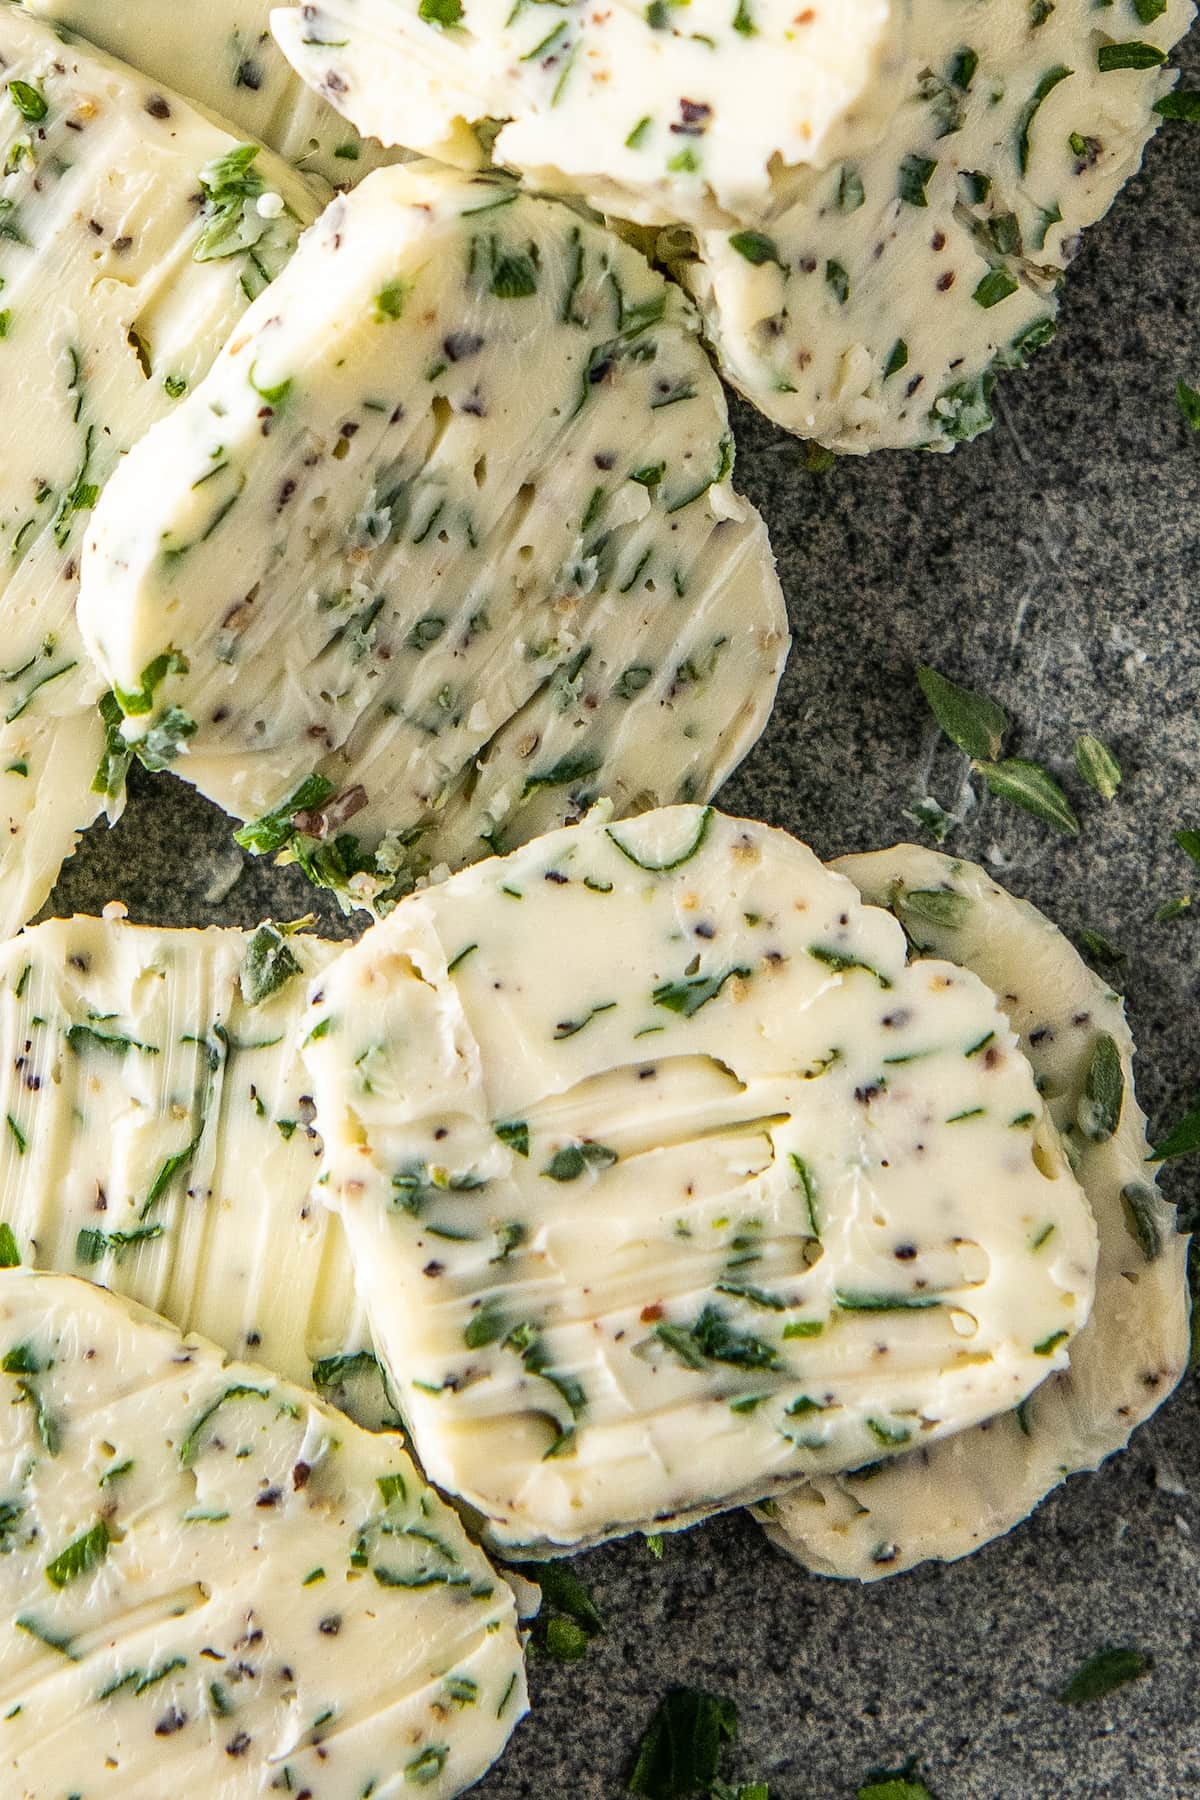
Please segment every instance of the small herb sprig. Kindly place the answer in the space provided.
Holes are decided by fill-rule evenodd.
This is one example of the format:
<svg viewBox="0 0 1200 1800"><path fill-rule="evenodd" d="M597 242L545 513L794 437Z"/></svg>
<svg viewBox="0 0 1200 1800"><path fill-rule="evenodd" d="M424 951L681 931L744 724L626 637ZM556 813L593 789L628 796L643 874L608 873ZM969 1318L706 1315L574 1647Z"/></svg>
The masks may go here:
<svg viewBox="0 0 1200 1800"><path fill-rule="evenodd" d="M738 1715L734 1702L699 1690L681 1687L670 1690L657 1707L642 1738L628 1783L628 1792L649 1800L696 1800L701 1795L713 1800L769 1800L768 1785L763 1782L730 1785L719 1773L725 1748L737 1741Z"/></svg>
<svg viewBox="0 0 1200 1800"><path fill-rule="evenodd" d="M972 767L993 795L1022 808L1065 836L1079 836L1080 821L1061 783L1041 764L1030 759L1003 755L1011 727L1008 715L996 701L956 683L927 665L918 665L917 681L934 717L945 736L971 760ZM1110 747L1092 732L1079 736L1072 750L1077 774L1107 803L1114 799L1123 779L1122 768ZM931 816L927 802L918 817L942 843L947 834L941 818Z"/></svg>

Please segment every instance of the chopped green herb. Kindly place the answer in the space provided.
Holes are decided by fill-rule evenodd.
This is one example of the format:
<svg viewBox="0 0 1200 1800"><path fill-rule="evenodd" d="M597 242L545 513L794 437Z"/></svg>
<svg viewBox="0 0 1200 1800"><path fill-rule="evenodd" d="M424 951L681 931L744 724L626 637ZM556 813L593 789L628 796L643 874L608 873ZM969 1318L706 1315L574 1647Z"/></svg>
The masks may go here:
<svg viewBox="0 0 1200 1800"><path fill-rule="evenodd" d="M628 1785L628 1791L647 1800L689 1800L700 1791L710 1792L718 1779L722 1747L737 1740L737 1710L733 1702L685 1687L670 1690L657 1708L642 1739Z"/></svg>
<svg viewBox="0 0 1200 1800"><path fill-rule="evenodd" d="M76 1260L84 1266L94 1266L110 1254L119 1263L128 1249L163 1237L163 1226L138 1227L130 1232L119 1231L107 1234L94 1228L81 1228L77 1236L75 1248Z"/></svg>
<svg viewBox="0 0 1200 1800"><path fill-rule="evenodd" d="M0 1222L0 1269L12 1268L21 1266L21 1257L15 1236L10 1225L6 1222Z"/></svg>
<svg viewBox="0 0 1200 1800"><path fill-rule="evenodd" d="M1080 1705L1104 1698L1118 1688L1147 1674L1152 1666L1149 1657L1142 1652L1128 1647L1108 1647L1082 1664L1058 1696L1065 1704Z"/></svg>
<svg viewBox="0 0 1200 1800"><path fill-rule="evenodd" d="M1130 1182L1122 1190L1121 1196L1127 1228L1141 1250L1146 1262L1154 1262L1161 1254L1164 1243L1158 1220L1157 1208L1161 1198L1155 1189L1144 1184Z"/></svg>
<svg viewBox="0 0 1200 1800"><path fill-rule="evenodd" d="M1165 119L1196 123L1200 123L1200 90L1178 89L1162 97L1155 104L1153 110Z"/></svg>
<svg viewBox="0 0 1200 1800"><path fill-rule="evenodd" d="M288 946L283 933L273 923L265 922L254 932L247 947L240 976L241 993L249 1006L257 1006L302 973L302 966Z"/></svg>
<svg viewBox="0 0 1200 1800"><path fill-rule="evenodd" d="M1072 75L1073 71L1059 64L1044 74L1022 112L1017 135L1018 165L1021 175L1027 174L1031 153L1031 134L1034 121L1044 102L1057 86Z"/></svg>
<svg viewBox="0 0 1200 1800"><path fill-rule="evenodd" d="M667 1323L655 1327L654 1336L677 1356L688 1368L699 1371L710 1361L733 1366L760 1369L775 1369L779 1367L779 1357L772 1347L750 1334L741 1332L731 1325L723 1310L709 1302L702 1310L695 1323L689 1327Z"/></svg>
<svg viewBox="0 0 1200 1800"><path fill-rule="evenodd" d="M1017 805L1065 835L1078 836L1080 829L1079 821L1060 785L1041 765L1027 759L1011 758L1003 762L977 761L974 766L982 776L990 792Z"/></svg>
<svg viewBox="0 0 1200 1800"><path fill-rule="evenodd" d="M1163 65L1167 59L1166 52L1154 45L1137 40L1105 44L1100 47L1097 59L1100 72L1111 72L1123 70L1143 70Z"/></svg>
<svg viewBox="0 0 1200 1800"><path fill-rule="evenodd" d="M40 123L47 117L48 105L45 98L36 87L22 80L13 80L8 83L8 92L13 104L22 117L32 123Z"/></svg>
<svg viewBox="0 0 1200 1800"><path fill-rule="evenodd" d="M236 1384L229 1387L206 1408L195 1421L180 1446L178 1454L180 1463L184 1468L191 1467L199 1454L204 1432L217 1412L228 1403L243 1398L268 1399L270 1390L245 1384Z"/></svg>
<svg viewBox="0 0 1200 1800"><path fill-rule="evenodd" d="M1200 1106L1183 1118L1160 1144L1152 1150L1149 1161L1160 1162L1171 1160L1200 1151Z"/></svg>
<svg viewBox="0 0 1200 1800"><path fill-rule="evenodd" d="M523 1121L511 1121L494 1125L493 1130L496 1137L515 1151L518 1156L529 1158L530 1136L528 1124Z"/></svg>
<svg viewBox="0 0 1200 1800"><path fill-rule="evenodd" d="M619 1160L616 1152L604 1145L591 1141L564 1147L554 1154L550 1162L541 1172L543 1176L560 1183L572 1182L580 1178L590 1168L602 1171L613 1166Z"/></svg>
<svg viewBox="0 0 1200 1800"><path fill-rule="evenodd" d="M996 268L992 270L980 280L973 294L974 301L983 308L989 310L1019 291L1020 282L1008 270Z"/></svg>
<svg viewBox="0 0 1200 1800"><path fill-rule="evenodd" d="M1000 755L1009 725L1008 716L997 703L957 684L928 666L919 665L917 669L918 684L938 724L946 736L970 758L993 761Z"/></svg>
<svg viewBox="0 0 1200 1800"><path fill-rule="evenodd" d="M1109 802L1114 798L1122 780L1122 770L1112 751L1101 739L1089 733L1081 736L1073 747L1075 764L1081 779Z"/></svg>
<svg viewBox="0 0 1200 1800"><path fill-rule="evenodd" d="M928 183L937 167L937 161L913 154L905 157L900 165L898 193L900 198L908 204L922 208L928 206L927 189Z"/></svg>
<svg viewBox="0 0 1200 1800"><path fill-rule="evenodd" d="M906 916L915 918L945 929L958 930L964 925L972 909L972 901L967 897L949 889L909 890L896 892L895 909Z"/></svg>
<svg viewBox="0 0 1200 1800"><path fill-rule="evenodd" d="M1084 1094L1079 1105L1077 1117L1080 1130L1092 1142L1104 1142L1111 1138L1118 1128L1123 1108L1125 1083L1120 1053L1115 1040L1108 1033L1102 1033L1096 1041L1086 1079Z"/></svg>
<svg viewBox="0 0 1200 1800"><path fill-rule="evenodd" d="M734 967L721 974L707 977L700 976L662 985L653 994L654 1004L676 1014L691 1019L703 1008L719 996L728 982L733 979L749 979L753 971L745 967Z"/></svg>
<svg viewBox="0 0 1200 1800"><path fill-rule="evenodd" d="M94 1526L70 1544L46 1566L46 1576L51 1585L59 1589L88 1574L106 1558L110 1541L109 1531L104 1521L100 1519Z"/></svg>

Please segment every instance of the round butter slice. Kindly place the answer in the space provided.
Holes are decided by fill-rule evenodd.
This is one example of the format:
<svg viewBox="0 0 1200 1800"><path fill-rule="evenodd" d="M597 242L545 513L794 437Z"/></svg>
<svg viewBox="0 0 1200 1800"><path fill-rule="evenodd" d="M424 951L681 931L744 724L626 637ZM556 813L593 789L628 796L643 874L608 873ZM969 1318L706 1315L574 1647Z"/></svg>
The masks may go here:
<svg viewBox="0 0 1200 1800"><path fill-rule="evenodd" d="M396 155L365 139L294 76L269 29L270 0L205 0L204 5L181 5L178 0L24 0L31 13L80 33L106 51L214 112L239 132L269 146L287 161L339 188L354 184L382 162L394 161Z"/></svg>
<svg viewBox="0 0 1200 1800"><path fill-rule="evenodd" d="M316 1385L367 1424L389 1416L341 1228L311 1196L321 1151L301 1053L307 983L327 967L339 946L264 924L257 932L155 930L115 920L80 917L45 922L6 944L0 954L0 1215L28 1264L97 1281L286 1378Z"/></svg>
<svg viewBox="0 0 1200 1800"><path fill-rule="evenodd" d="M407 899L316 983L306 1049L326 1154L319 1191L343 1218L374 1337L429 1476L482 1514L492 1541L516 1551L653 1528L767 1493L807 1471L837 1471L936 1440L1015 1404L1056 1367L1088 1314L1094 1273L1095 1229L1016 1041L984 983L944 962L908 964L903 931L789 836L687 806L613 826L595 818Z"/></svg>
<svg viewBox="0 0 1200 1800"><path fill-rule="evenodd" d="M1092 1208L1099 1231L1099 1260L1093 1316L1070 1346L1069 1359L1016 1411L913 1456L903 1456L869 1471L810 1482L773 1501L761 1516L773 1541L819 1573L871 1581L931 1558L953 1561L1009 1530L1071 1473L1098 1468L1163 1401L1186 1369L1189 1345L1185 1239L1176 1235L1173 1211L1155 1190L1142 1113L1133 1090L1133 1045L1121 1002L1038 910L1008 894L980 868L931 851L904 846L835 864L872 903L891 906L925 953L969 968L992 988L1027 1057ZM1100 1135L1094 1108L1097 1058L1113 1057L1119 1069L1120 1120L1110 1136Z"/></svg>
<svg viewBox="0 0 1200 1800"><path fill-rule="evenodd" d="M753 221L769 205L775 176L795 166L820 167L877 139L895 108L907 41L909 0L824 0L800 10L782 0L619 0L603 9L572 0L551 7L510 0L325 0L273 12L272 27L286 57L313 90L371 136L465 166L477 167L485 143L496 161L546 191L578 193L601 210L649 224Z"/></svg>
<svg viewBox="0 0 1200 1800"><path fill-rule="evenodd" d="M1131 5L1099 9L1089 0L1035 6L1019 0L914 0L909 61L900 82L902 101L877 145L827 171L801 171L779 180L759 231L705 229L694 244L664 247L700 303L725 376L769 417L796 434L845 453L912 447L947 450L988 428L996 372L1020 366L1054 334L1059 286L1084 228L1099 220L1138 165L1157 121L1153 108L1174 77L1160 66L1195 16L1191 0L1170 0L1143 24Z"/></svg>
<svg viewBox="0 0 1200 1800"><path fill-rule="evenodd" d="M174 1329L130 1302L69 1277L10 1270L0 1274L0 1616L0 1690L4 1703L4 1791L41 1800L74 1793L92 1800L161 1800L165 1794L248 1800L276 1791L323 1800L395 1800L415 1792L449 1800L477 1781L499 1754L525 1708L524 1673L513 1596L410 1462L399 1436L367 1434L308 1393Z"/></svg>
<svg viewBox="0 0 1200 1800"><path fill-rule="evenodd" d="M85 520L124 451L203 374L250 301L285 260L318 204L306 181L265 152L240 151L237 138L174 95L87 46L68 42L18 6L3 5L0 16L0 387L5 399L0 455L0 612L5 638L0 680L0 938L7 938L42 907L79 832L120 796L97 703L105 686L90 665L74 619ZM241 192L270 196L268 219Z"/></svg>
<svg viewBox="0 0 1200 1800"><path fill-rule="evenodd" d="M127 715L125 734L249 825L240 840L255 850L285 850L352 904L382 903L440 864L458 865L574 818L601 795L626 813L669 799L707 799L756 739L767 719L788 645L786 615L764 522L730 485L733 450L722 389L705 356L694 309L633 250L563 205L452 171L416 165L377 171L306 234L294 264L250 312L203 385L128 457L106 492L88 538L80 611L84 633Z"/></svg>

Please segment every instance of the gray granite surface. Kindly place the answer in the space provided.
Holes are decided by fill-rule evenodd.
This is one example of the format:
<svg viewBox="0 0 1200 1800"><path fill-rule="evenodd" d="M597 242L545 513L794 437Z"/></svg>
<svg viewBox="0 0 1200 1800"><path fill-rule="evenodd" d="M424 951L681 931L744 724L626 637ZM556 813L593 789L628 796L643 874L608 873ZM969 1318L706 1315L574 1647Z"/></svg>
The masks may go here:
<svg viewBox="0 0 1200 1800"><path fill-rule="evenodd" d="M1182 425L1172 395L1179 375L1200 386L1200 129L1174 125L1153 144L1145 170L1088 242L1068 287L1062 335L1028 375L1005 380L995 433L949 458L885 457L805 474L797 445L739 406L739 479L771 520L797 642L772 729L722 799L806 837L822 855L881 846L917 831L905 808L929 790L949 806L958 800L963 760L939 745L912 679L921 660L1001 698L1019 727L1014 747L1068 776L1074 736L1092 728L1116 745L1126 776L1110 808L1069 780L1085 829L1071 842L996 802L978 805L951 841L1075 931L1090 925L1127 949L1124 983L1139 1045L1141 1094L1153 1120L1169 1121L1200 1094L1200 874L1171 843L1175 825L1200 822L1200 622L1200 438ZM688 1681L738 1701L742 1739L729 1770L770 1782L771 1800L826 1800L851 1795L868 1770L917 1756L937 1800L1171 1800L1200 1793L1200 1403L1189 1380L1132 1448L1097 1477L1079 1477L1006 1540L953 1567L928 1567L867 1589L820 1581L779 1557L746 1517L730 1517L669 1541L660 1564L639 1539L580 1559L608 1621L585 1663L533 1666L534 1710L480 1800L593 1800L620 1795L638 1733L667 1685ZM141 777L120 827L92 832L64 874L50 910L89 910L121 897L136 919L191 925L297 915L315 906L306 882L232 853L227 824L183 786ZM1105 1702L1069 1711L1054 1695L1088 1654L1113 1642L1151 1653L1153 1673ZM1154 908L1196 883L1193 917L1155 925ZM1167 1175L1172 1196L1196 1198L1200 1161ZM317 899L323 920L347 928Z"/></svg>

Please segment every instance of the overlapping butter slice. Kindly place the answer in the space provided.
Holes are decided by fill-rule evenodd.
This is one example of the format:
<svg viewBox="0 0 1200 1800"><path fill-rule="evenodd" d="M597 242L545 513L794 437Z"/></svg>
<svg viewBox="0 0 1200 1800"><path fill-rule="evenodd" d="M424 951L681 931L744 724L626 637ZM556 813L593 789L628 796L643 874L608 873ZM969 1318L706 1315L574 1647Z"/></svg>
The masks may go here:
<svg viewBox="0 0 1200 1800"><path fill-rule="evenodd" d="M327 966L338 946L265 924L256 932L158 930L108 918L44 922L0 950L0 1211L26 1263L95 1280L293 1381L312 1381L367 1424L392 1415L380 1383L341 1228L310 1195L321 1151L300 1050L307 982Z"/></svg>
<svg viewBox="0 0 1200 1800"><path fill-rule="evenodd" d="M908 966L901 929L788 836L687 806L611 827L595 818L407 899L316 983L306 1050L327 1158L320 1191L343 1218L374 1334L429 1476L479 1510L492 1540L516 1552L535 1544L570 1545L762 1495L807 1471L839 1470L936 1440L1016 1403L1065 1360L1091 1302L1095 1229L1016 1041L983 982L942 962Z"/></svg>
<svg viewBox="0 0 1200 1800"><path fill-rule="evenodd" d="M292 73L269 30L270 0L204 0L203 4L180 4L180 0L23 0L31 12L82 35L106 51L219 115L243 134L265 144L307 173L319 175L336 187L351 185L393 155L361 136Z"/></svg>
<svg viewBox="0 0 1200 1800"><path fill-rule="evenodd" d="M95 706L105 685L90 668L73 618L84 521L122 453L201 376L247 304L281 265L317 205L306 184L282 163L238 149L237 140L168 92L84 46L67 43L15 5L0 6L0 388L5 400L0 471L0 610L4 639L0 691L0 936L8 937L42 905L77 835L119 791L110 766L97 776L105 751L105 728Z"/></svg>
<svg viewBox="0 0 1200 1800"><path fill-rule="evenodd" d="M1058 286L1086 228L1101 217L1138 164L1156 122L1153 106L1174 78L1160 66L1195 16L1191 0L1171 0L1147 9L1074 0L1032 5L1026 0L914 0L911 46L899 107L876 146L824 172L801 171L776 183L776 203L757 231L702 231L696 261L684 251L675 264L701 304L724 374L768 416L793 432L844 452L921 446L944 451L988 428L995 373L1021 364L1054 334Z"/></svg>
<svg viewBox="0 0 1200 1800"><path fill-rule="evenodd" d="M378 171L327 210L285 275L252 311L204 384L129 456L108 489L89 535L80 608L84 633L128 717L124 731L244 821L250 848L288 851L352 904L386 902L431 867L460 864L570 819L604 795L623 813L668 799L706 799L755 740L767 719L788 643L785 612L764 523L729 483L733 452L723 395L700 344L695 313L634 251L565 207L452 171L417 165Z"/></svg>
<svg viewBox="0 0 1200 1800"><path fill-rule="evenodd" d="M135 1305L74 1278L9 1270L0 1275L0 1694L4 1700L0 1755L5 1794L33 1800L76 1794L91 1800L160 1800L167 1794L242 1800L278 1792L320 1800L393 1800L416 1793L449 1800L477 1780L500 1753L526 1702L513 1596L413 1467L398 1437L369 1435L304 1391L172 1328Z"/></svg>
<svg viewBox="0 0 1200 1800"><path fill-rule="evenodd" d="M325 0L275 11L271 23L284 53L307 84L365 133L467 167L477 167L483 149L545 191L578 193L600 209L649 224L755 219L769 202L774 176L791 166L819 167L878 138L900 97L895 81L904 65L910 0L823 0L799 10L778 0L623 0L602 9L573 0L551 6L512 0Z"/></svg>
<svg viewBox="0 0 1200 1800"><path fill-rule="evenodd" d="M1175 1235L1173 1213L1154 1188L1143 1117L1133 1092L1133 1046L1121 1002L1085 964L1064 937L1036 909L1006 893L980 868L930 851L904 846L835 864L873 903L891 906L923 951L973 970L996 992L1059 1128L1099 1227L1099 1266L1092 1318L1070 1346L1068 1362L1017 1410L912 1456L903 1456L856 1473L809 1482L772 1502L762 1516L772 1540L821 1573L872 1581L931 1557L952 1561L1011 1528L1070 1473L1098 1468L1164 1400L1187 1366L1186 1240Z"/></svg>

